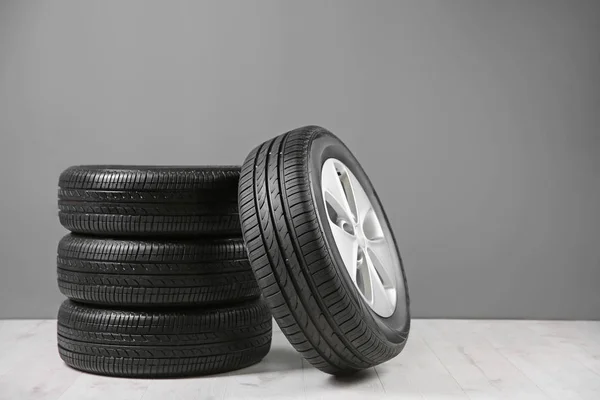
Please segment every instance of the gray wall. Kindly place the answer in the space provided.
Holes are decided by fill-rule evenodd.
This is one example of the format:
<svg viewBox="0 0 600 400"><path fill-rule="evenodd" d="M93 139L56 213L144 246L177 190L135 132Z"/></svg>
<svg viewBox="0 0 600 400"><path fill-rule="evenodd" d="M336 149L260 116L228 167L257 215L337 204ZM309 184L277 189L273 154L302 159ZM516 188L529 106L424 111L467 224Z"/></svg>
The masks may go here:
<svg viewBox="0 0 600 400"><path fill-rule="evenodd" d="M56 188L59 172L69 165L84 163L201 164L239 164L255 143L298 126L317 123L337 133L357 155L372 178L390 215L406 265L416 317L534 318L599 319L600 312L600 2L594 1L280 1L144 2L120 1L72 2L1 1L0 6L0 171L2 190L0 213L0 318L53 317L62 298L56 287L54 258L58 240L65 232L56 218Z"/></svg>

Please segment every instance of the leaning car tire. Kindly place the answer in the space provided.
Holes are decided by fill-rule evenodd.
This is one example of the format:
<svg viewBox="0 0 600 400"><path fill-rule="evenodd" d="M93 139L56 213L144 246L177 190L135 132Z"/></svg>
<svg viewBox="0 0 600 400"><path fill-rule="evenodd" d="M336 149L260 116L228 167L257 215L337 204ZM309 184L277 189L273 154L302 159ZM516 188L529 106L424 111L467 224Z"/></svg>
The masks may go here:
<svg viewBox="0 0 600 400"><path fill-rule="evenodd" d="M240 218L251 265L267 303L277 323L290 342L308 362L323 371L337 375L344 375L377 365L399 354L405 345L410 327L409 299L404 271L394 237L378 197L366 174L354 156L338 138L323 128L311 126L292 131L261 144L250 153L243 166L239 186ZM356 261L354 275L350 273L352 260ZM371 210L357 209L357 202L366 207ZM344 246L345 239L356 242L348 246ZM359 185L361 192L352 192Z"/></svg>

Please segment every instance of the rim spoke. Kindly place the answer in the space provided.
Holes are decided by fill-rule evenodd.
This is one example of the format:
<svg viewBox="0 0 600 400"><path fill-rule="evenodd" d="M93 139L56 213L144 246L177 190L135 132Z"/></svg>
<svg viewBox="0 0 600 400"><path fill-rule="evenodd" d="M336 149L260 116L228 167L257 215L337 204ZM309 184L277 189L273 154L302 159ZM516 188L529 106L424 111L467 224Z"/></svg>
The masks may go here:
<svg viewBox="0 0 600 400"><path fill-rule="evenodd" d="M339 226L331 224L332 232L336 242L337 247L347 269L352 281L356 283L357 265L358 244L355 237L345 231Z"/></svg>
<svg viewBox="0 0 600 400"><path fill-rule="evenodd" d="M388 277L394 277L394 271L395 263L392 256L391 251L386 240L383 237L378 239L368 241L368 245L370 256L371 258L375 258L375 266L379 271L380 274L384 274Z"/></svg>
<svg viewBox="0 0 600 400"><path fill-rule="evenodd" d="M371 208L364 217L361 225L365 236L369 241L374 241L380 239L384 239L384 234L382 228L375 212L373 208Z"/></svg>
<svg viewBox="0 0 600 400"><path fill-rule="evenodd" d="M367 264L365 258L364 253L363 255L359 249L359 259L357 265L357 276L355 284L358 289L370 305L373 300L372 296L371 279L370 272Z"/></svg>
<svg viewBox="0 0 600 400"><path fill-rule="evenodd" d="M372 206L370 201L367 195L362 187L356 178L352 174L348 174L349 178L350 185L354 196L354 200L356 207L356 214L358 223L363 224L367 215L372 210Z"/></svg>
<svg viewBox="0 0 600 400"><path fill-rule="evenodd" d="M396 305L391 303L389 290L395 292L393 288L386 288L386 285L382 281L380 275L377 271L371 256L367 254L366 257L366 261L369 269L370 277L372 300L372 307L375 312L381 315L389 315L393 314ZM394 297L395 293L393 293Z"/></svg>
<svg viewBox="0 0 600 400"><path fill-rule="evenodd" d="M349 222L355 220L355 213L351 205L337 170L334 163L325 164L322 173L322 187L326 194L326 201L333 207L335 212L340 216L344 218ZM350 194L352 203L354 203L353 193ZM349 184L346 190L350 189Z"/></svg>

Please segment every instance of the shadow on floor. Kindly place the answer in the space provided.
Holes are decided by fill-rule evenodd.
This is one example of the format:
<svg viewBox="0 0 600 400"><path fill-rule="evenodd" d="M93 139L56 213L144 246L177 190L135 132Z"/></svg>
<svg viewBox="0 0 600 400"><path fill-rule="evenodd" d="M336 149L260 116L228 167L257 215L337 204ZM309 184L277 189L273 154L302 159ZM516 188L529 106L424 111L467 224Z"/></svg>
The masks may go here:
<svg viewBox="0 0 600 400"><path fill-rule="evenodd" d="M332 387L345 388L352 388L356 386L362 385L366 382L373 380L379 380L377 374L373 368L368 368L370 369L360 371L348 376L329 376L328 381Z"/></svg>

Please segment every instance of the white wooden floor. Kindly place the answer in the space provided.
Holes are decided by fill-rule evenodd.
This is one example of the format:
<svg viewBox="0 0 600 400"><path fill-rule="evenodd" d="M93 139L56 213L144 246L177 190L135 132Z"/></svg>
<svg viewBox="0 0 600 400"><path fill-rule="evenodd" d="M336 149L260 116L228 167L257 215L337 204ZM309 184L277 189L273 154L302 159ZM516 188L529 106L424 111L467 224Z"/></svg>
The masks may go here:
<svg viewBox="0 0 600 400"><path fill-rule="evenodd" d="M64 365L56 353L55 320L0 320L0 399L14 400L43 399L77 400L94 399L124 400L219 399L374 399L386 398L403 399L581 399L600 400L600 322L428 320L415 320L407 346L401 355L390 361L351 378L339 379L320 372L302 360L278 330L274 333L272 350L263 362L252 367L222 375L174 380L134 380L96 376L75 371Z"/></svg>

